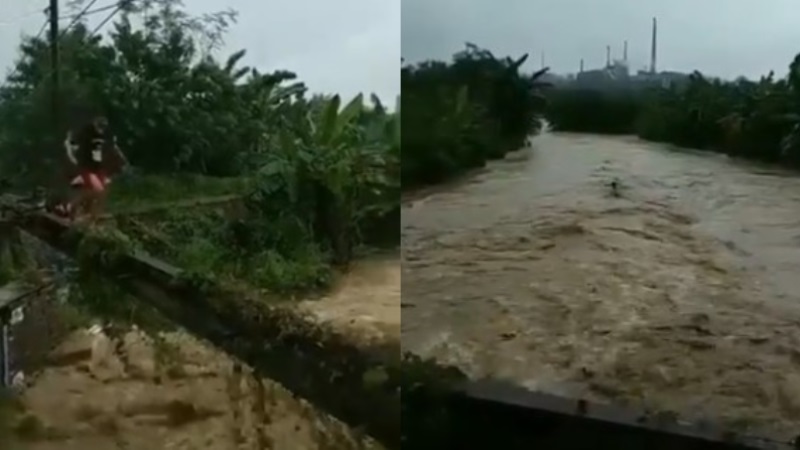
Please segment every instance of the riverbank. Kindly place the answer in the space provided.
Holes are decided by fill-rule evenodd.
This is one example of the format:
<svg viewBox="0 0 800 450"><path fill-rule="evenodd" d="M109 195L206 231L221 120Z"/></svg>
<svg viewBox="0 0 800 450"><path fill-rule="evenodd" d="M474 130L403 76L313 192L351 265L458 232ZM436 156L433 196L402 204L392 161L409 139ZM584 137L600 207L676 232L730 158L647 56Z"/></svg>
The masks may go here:
<svg viewBox="0 0 800 450"><path fill-rule="evenodd" d="M472 169L460 174L455 175L444 181L438 184L417 187L406 189L402 194L401 203L407 205L416 201L425 199L437 193L442 193L454 190L471 183L478 177L484 174L489 173L496 168L511 163L515 163L527 161L532 155L530 145L526 147L507 153L502 157L486 163L483 167Z"/></svg>
<svg viewBox="0 0 800 450"><path fill-rule="evenodd" d="M688 418L723 421L739 430L793 438L800 408L796 402L800 381L789 375L798 371L800 335L796 274L800 264L790 256L798 247L792 213L800 206L800 181L748 169L739 164L698 154L672 152L659 146L633 140L580 135L546 135L535 138L535 163L498 167L449 192L440 192L403 207L403 339L405 348L458 365L473 376L490 375L549 392L674 412ZM613 178L622 181L622 199L612 196L608 184Z"/></svg>
<svg viewBox="0 0 800 450"><path fill-rule="evenodd" d="M403 65L401 72L403 129L402 134L402 185L404 190L417 189L448 182L498 159L524 146L528 137L540 131L542 127L541 117L545 104L540 93L550 85L542 80L547 68L532 74L523 73L520 68L528 58L528 54L498 58L487 50L468 43L463 51L456 53L450 61L429 61Z"/></svg>
<svg viewBox="0 0 800 450"><path fill-rule="evenodd" d="M357 261L350 269L348 273L339 278L331 291L318 299L301 301L299 307L316 316L321 322L326 323L345 334L351 335L354 340L367 341L371 340L381 342L389 341L400 342L401 308L401 266L400 255L395 252L383 252Z"/></svg>
<svg viewBox="0 0 800 450"><path fill-rule="evenodd" d="M776 77L773 72L757 80L738 78L732 81L708 78L696 71L683 80L673 80L669 86L652 86L646 89L632 85L627 81L611 82L592 88L567 85L548 91L547 117L557 131L611 134L633 134L647 140L706 150L750 160L774 163L789 168L800 168L800 118L796 103L792 100L799 87L797 77L792 75L799 69L800 59L796 58L789 64L789 72Z"/></svg>

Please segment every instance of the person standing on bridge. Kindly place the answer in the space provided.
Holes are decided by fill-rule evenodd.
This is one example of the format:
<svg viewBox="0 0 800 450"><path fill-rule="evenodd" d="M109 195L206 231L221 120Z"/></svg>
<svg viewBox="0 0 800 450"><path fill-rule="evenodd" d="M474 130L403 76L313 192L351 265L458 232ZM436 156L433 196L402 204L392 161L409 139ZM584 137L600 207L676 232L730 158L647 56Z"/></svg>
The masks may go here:
<svg viewBox="0 0 800 450"><path fill-rule="evenodd" d="M111 180L110 174L118 169L129 165L128 160L117 144L116 138L109 129L108 119L103 116L95 116L92 121L81 128L74 134L69 131L65 143L68 159L78 170L78 175L72 179L71 186L79 189L77 196L69 203L70 213L86 214L93 223L102 211L107 193L107 187ZM109 166L109 162L117 162Z"/></svg>

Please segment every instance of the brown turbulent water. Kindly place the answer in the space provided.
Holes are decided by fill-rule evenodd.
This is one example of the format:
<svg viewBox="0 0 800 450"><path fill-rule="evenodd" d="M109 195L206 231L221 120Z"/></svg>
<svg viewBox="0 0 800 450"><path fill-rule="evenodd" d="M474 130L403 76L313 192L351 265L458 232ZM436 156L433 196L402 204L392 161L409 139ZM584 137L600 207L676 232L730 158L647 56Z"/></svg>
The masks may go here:
<svg viewBox="0 0 800 450"><path fill-rule="evenodd" d="M365 450L382 448L376 443L292 394L274 381L257 378L248 368L181 331L157 336L131 330L115 340L96 329L72 332L40 366L41 372L28 378L21 401L24 413L16 420L6 421L0 404L0 449L40 450L103 449L158 450L162 449L253 450L280 449L303 450ZM365 340L400 339L400 267L398 254L378 254L358 261L327 296L300 304L341 332ZM47 343L30 337L40 336L52 317L43 315L28 331L26 343ZM4 433L23 435L18 444L12 447ZM12 433L5 427L16 428L17 433ZM33 311L27 308L28 321Z"/></svg>
<svg viewBox="0 0 800 450"><path fill-rule="evenodd" d="M51 355L49 365L36 375L21 397L25 414L11 425L21 437L16 445L11 445L3 435L5 423L0 423L0 449L39 450L127 449L134 450L256 450L279 449L318 450L364 450L381 448L306 402L294 396L277 383L256 377L250 370L188 335L178 332L161 334L159 338L137 331L130 331L115 340L96 330L78 330L67 338Z"/></svg>
<svg viewBox="0 0 800 450"><path fill-rule="evenodd" d="M688 418L719 420L781 439L800 432L800 350L800 176L727 159L718 155L669 148L632 139L548 133L533 140L533 147L495 164L466 181L405 203L403 211L402 338L405 349L458 365L475 376L489 375L510 379L528 387L561 394L677 412ZM616 178L623 185L617 198L607 185Z"/></svg>

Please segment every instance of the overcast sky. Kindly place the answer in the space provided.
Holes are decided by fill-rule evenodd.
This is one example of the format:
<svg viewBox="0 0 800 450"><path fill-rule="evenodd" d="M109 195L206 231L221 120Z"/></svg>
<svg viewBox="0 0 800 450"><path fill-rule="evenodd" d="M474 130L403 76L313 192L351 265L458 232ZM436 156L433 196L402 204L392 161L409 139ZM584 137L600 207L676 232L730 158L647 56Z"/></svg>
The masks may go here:
<svg viewBox="0 0 800 450"><path fill-rule="evenodd" d="M612 45L612 55L621 59L624 39L629 41L629 61L633 69L644 68L649 62L652 16L658 17L658 69L688 71L698 69L707 74L733 78L740 75L755 77L774 69L777 75L784 75L790 61L800 50L800 0L569 0L402 0L402 55L409 61L432 58L447 58L467 41L492 50L497 56L531 54L529 68L539 68L540 54L544 51L546 64L559 73L578 71L580 58L584 58L587 70L605 64L606 45Z"/></svg>
<svg viewBox="0 0 800 450"><path fill-rule="evenodd" d="M314 92L339 93L348 99L361 91L366 95L374 91L388 104L392 104L400 89L399 71L400 65L400 0L184 0L190 14L218 11L230 7L240 12L239 19L226 38L226 54L244 48L249 51L241 63L257 67L263 71L285 69L294 71ZM48 5L46 0L0 0L0 68L7 69L15 59L20 33L36 34L44 21L43 13L35 11ZM94 16L90 24L100 22L106 14L102 13ZM115 0L98 0L96 7L112 4Z"/></svg>

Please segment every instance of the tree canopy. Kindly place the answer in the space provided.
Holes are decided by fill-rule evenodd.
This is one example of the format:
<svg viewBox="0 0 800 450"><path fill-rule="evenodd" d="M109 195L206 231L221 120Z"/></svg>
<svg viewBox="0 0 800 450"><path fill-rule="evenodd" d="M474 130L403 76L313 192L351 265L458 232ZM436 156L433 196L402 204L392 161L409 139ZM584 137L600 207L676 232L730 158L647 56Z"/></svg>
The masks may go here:
<svg viewBox="0 0 800 450"><path fill-rule="evenodd" d="M772 72L756 80L738 79L729 81L708 77L698 72L691 74L686 82L644 90L610 91L578 90L568 87L550 92L550 105L547 116L557 130L570 131L636 134L645 139L722 152L732 155L796 166L800 163L800 54L790 64L786 75L778 79Z"/></svg>
<svg viewBox="0 0 800 450"><path fill-rule="evenodd" d="M521 67L529 56L497 58L489 51L468 43L465 49L454 56L452 62L429 61L403 67L401 80L403 113L403 142L402 175L404 188L437 182L468 169L484 165L488 159L500 158L508 152L522 147L529 136L541 128L541 118L545 103L540 91L548 85L540 81L547 68L532 74L521 73Z"/></svg>
<svg viewBox="0 0 800 450"><path fill-rule="evenodd" d="M44 185L54 189L65 182L63 168L66 157L62 143L68 129L85 122L94 114L105 114L132 165L142 174L178 178L187 176L234 177L251 180L246 197L249 211L245 223L226 225L248 228L257 250L290 261L310 257L346 264L352 257L352 249L377 237L399 242L400 128L398 116L373 95L367 103L361 95L346 101L331 93L311 94L295 74L285 69L267 73L241 64L245 50L222 56L219 49L228 27L235 23L236 12L222 11L196 17L186 14L179 0L154 0L126 3L101 36L80 21L61 33L60 96L62 106L54 118L50 98L52 92L49 42L33 35L24 38L19 47L19 57L0 90L0 174L20 185ZM84 2L76 1L71 6L79 11ZM56 118L60 128L52 129Z"/></svg>

